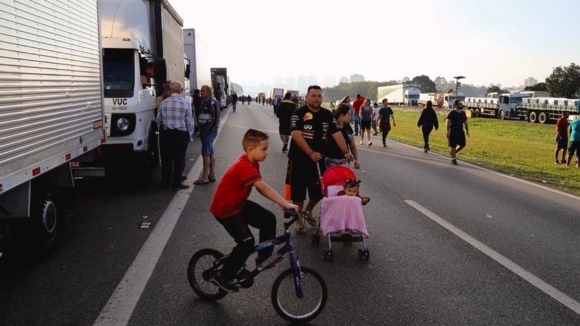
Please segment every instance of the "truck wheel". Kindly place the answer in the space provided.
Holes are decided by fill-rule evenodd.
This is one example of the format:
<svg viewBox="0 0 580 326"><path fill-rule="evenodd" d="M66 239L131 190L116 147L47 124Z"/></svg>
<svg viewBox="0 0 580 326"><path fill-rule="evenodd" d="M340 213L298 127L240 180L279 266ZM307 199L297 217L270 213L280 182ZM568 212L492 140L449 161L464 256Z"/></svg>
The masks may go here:
<svg viewBox="0 0 580 326"><path fill-rule="evenodd" d="M540 112L538 116L538 122L542 124L546 124L548 121L549 120L547 116L546 112Z"/></svg>
<svg viewBox="0 0 580 326"><path fill-rule="evenodd" d="M500 110L499 113L499 117L501 120L505 120L506 118L506 112L504 110Z"/></svg>
<svg viewBox="0 0 580 326"><path fill-rule="evenodd" d="M477 109L474 109L474 116L476 117L480 117L481 113L479 108L475 108Z"/></svg>
<svg viewBox="0 0 580 326"><path fill-rule="evenodd" d="M529 113L528 117L528 121L531 123L536 123L537 121L537 115L535 111L533 111Z"/></svg>
<svg viewBox="0 0 580 326"><path fill-rule="evenodd" d="M59 197L56 192L39 192L37 197L32 203L33 212L31 217L34 228L34 234L35 250L44 257L52 254L57 247L62 235L61 227L64 216L62 206L61 208Z"/></svg>

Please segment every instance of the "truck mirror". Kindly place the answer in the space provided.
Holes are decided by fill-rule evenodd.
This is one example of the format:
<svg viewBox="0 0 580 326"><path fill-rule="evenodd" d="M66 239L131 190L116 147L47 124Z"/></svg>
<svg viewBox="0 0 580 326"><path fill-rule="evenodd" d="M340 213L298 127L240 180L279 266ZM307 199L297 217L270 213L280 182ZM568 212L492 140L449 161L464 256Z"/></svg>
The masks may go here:
<svg viewBox="0 0 580 326"><path fill-rule="evenodd" d="M163 94L162 85L164 83L167 81L167 69L166 62L164 58L156 58L155 61L155 68L154 73L155 83L156 83L155 87L157 94Z"/></svg>
<svg viewBox="0 0 580 326"><path fill-rule="evenodd" d="M185 60L187 61L186 65L185 66L185 75L184 77L188 79L190 78L191 68L191 60L190 60L186 58Z"/></svg>

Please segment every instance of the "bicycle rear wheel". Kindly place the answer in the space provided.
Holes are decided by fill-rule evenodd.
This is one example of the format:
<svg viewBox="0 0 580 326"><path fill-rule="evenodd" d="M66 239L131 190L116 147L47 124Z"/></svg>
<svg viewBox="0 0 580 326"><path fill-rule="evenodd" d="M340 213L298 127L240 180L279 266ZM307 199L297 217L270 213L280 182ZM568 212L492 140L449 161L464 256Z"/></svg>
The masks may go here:
<svg viewBox="0 0 580 326"><path fill-rule="evenodd" d="M195 293L202 299L210 301L216 301L221 299L228 294L210 281L210 273L207 271L214 266L214 262L224 256L221 252L213 249L202 249L195 253L190 260L187 272L190 285Z"/></svg>
<svg viewBox="0 0 580 326"><path fill-rule="evenodd" d="M273 284L271 295L271 299L276 312L284 319L291 322L298 322L302 323L311 321L317 317L324 309L328 297L327 287L322 277L315 271L307 267L301 267L301 279L300 279L302 290L304 294L303 298L297 298L294 283L294 277L292 268L286 270L280 274Z"/></svg>

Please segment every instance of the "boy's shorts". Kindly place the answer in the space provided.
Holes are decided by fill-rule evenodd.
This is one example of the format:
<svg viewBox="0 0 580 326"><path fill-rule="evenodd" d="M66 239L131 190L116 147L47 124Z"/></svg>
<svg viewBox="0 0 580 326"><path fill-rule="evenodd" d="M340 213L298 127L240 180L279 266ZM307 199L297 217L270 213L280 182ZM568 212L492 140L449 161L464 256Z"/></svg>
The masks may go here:
<svg viewBox="0 0 580 326"><path fill-rule="evenodd" d="M557 149L566 149L568 146L568 138L564 138L556 137Z"/></svg>
<svg viewBox="0 0 580 326"><path fill-rule="evenodd" d="M316 164L319 164L321 174L323 174L326 168L323 159L317 163L312 161L304 163L305 162L296 163L289 159L287 173L287 182L290 186L290 194L289 199L295 202L303 202L306 198L307 191L309 198L317 198L319 199L323 197L322 192L319 173Z"/></svg>
<svg viewBox="0 0 580 326"><path fill-rule="evenodd" d="M580 141L570 141L569 144L568 150L568 154L569 156L573 156L576 152L576 155L579 159L580 157Z"/></svg>

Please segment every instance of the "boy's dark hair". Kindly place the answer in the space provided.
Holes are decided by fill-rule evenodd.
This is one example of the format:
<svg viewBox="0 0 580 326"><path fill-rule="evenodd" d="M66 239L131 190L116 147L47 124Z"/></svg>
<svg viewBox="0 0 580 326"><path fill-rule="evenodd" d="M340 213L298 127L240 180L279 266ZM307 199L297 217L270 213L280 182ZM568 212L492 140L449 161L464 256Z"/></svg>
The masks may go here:
<svg viewBox="0 0 580 326"><path fill-rule="evenodd" d="M284 100L289 100L291 99L293 94L288 92L288 94L287 92L284 96Z"/></svg>
<svg viewBox="0 0 580 326"><path fill-rule="evenodd" d="M310 86L309 86L307 90L307 94L309 94L312 89L318 90L322 91L322 88L320 86L316 85L312 85Z"/></svg>
<svg viewBox="0 0 580 326"><path fill-rule="evenodd" d="M246 133L244 135L242 139L242 144L244 151L249 147L258 145L260 142L269 139L269 135L261 131L254 129L248 129Z"/></svg>

